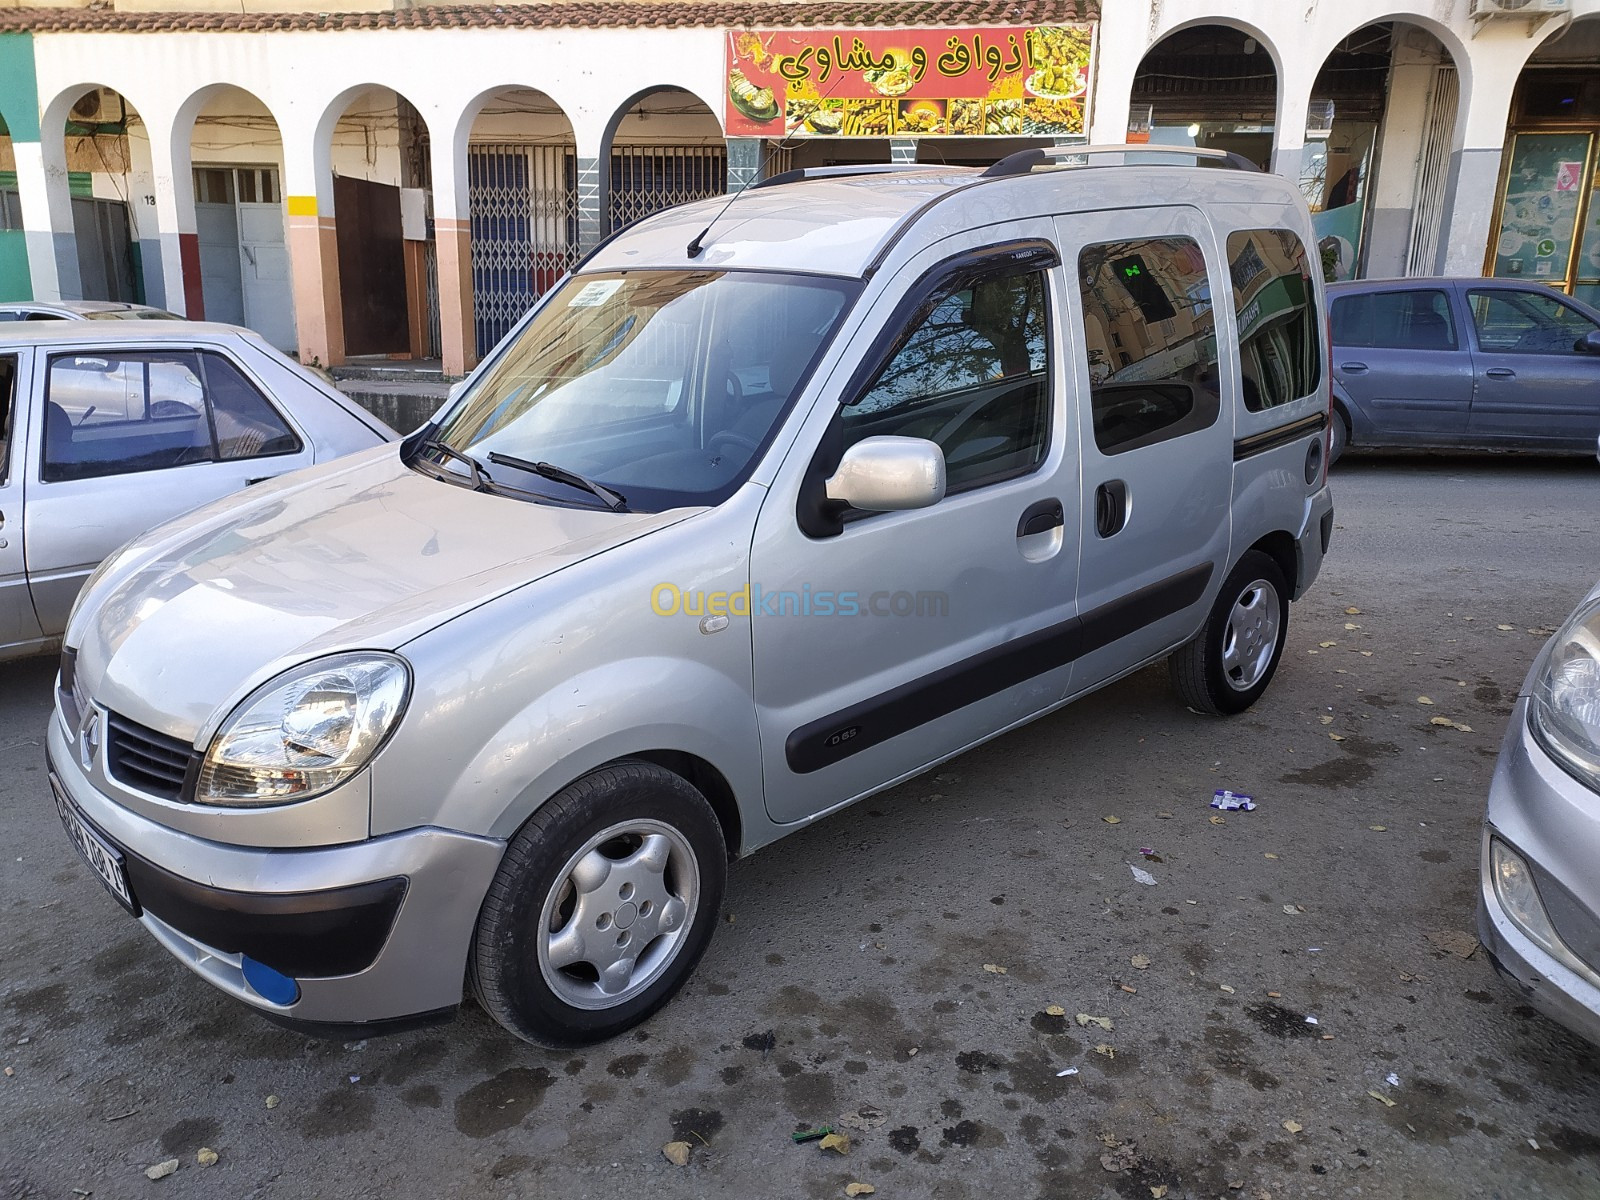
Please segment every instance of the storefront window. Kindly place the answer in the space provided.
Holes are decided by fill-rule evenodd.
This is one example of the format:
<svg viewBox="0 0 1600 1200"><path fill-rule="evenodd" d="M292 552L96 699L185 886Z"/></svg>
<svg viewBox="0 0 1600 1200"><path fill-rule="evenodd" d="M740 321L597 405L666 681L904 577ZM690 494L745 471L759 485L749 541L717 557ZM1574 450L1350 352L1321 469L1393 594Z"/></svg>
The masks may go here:
<svg viewBox="0 0 1600 1200"><path fill-rule="evenodd" d="M1514 134L1493 254L1493 276L1529 278L1565 286L1567 280L1584 188L1591 138L1590 133L1521 133Z"/></svg>

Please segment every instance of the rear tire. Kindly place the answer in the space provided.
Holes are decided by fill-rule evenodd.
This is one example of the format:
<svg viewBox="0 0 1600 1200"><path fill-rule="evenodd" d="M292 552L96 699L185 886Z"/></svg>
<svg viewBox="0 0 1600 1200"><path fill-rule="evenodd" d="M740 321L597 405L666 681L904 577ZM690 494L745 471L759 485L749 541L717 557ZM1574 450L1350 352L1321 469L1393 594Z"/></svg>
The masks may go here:
<svg viewBox="0 0 1600 1200"><path fill-rule="evenodd" d="M1330 429L1328 459L1330 467L1339 460L1349 443L1349 433L1348 420L1339 408L1335 407L1330 413Z"/></svg>
<svg viewBox="0 0 1600 1200"><path fill-rule="evenodd" d="M1266 690L1280 660L1288 628L1289 591L1277 562L1261 551L1252 550L1243 555L1226 578L1204 626L1196 637L1168 658L1172 680L1182 700L1193 710L1213 715L1232 715L1248 709Z"/></svg>
<svg viewBox="0 0 1600 1200"><path fill-rule="evenodd" d="M608 1039L639 1023L661 1008L685 982L712 937L725 883L727 855L720 825L705 797L683 778L646 761L626 760L601 769L569 786L541 807L512 838L480 912L468 965L472 986L482 1005L497 1022L522 1040L554 1048L579 1046Z"/></svg>

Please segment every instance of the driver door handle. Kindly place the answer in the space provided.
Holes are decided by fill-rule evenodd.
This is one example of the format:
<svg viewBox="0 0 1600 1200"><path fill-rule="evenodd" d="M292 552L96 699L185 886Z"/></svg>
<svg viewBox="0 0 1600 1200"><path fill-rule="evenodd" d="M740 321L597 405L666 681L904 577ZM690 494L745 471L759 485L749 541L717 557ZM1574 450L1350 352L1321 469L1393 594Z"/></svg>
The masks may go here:
<svg viewBox="0 0 1600 1200"><path fill-rule="evenodd" d="M1062 504L1058 499L1048 499L1036 502L1028 507L1020 517L1017 527L1017 537L1021 538L1047 532L1064 525L1064 512Z"/></svg>
<svg viewBox="0 0 1600 1200"><path fill-rule="evenodd" d="M1506 379L1515 378L1515 371L1509 368L1490 368L1485 371L1486 377L1497 379Z"/></svg>
<svg viewBox="0 0 1600 1200"><path fill-rule="evenodd" d="M1339 364L1339 369L1346 372L1359 374L1369 370L1366 363L1355 361Z"/></svg>

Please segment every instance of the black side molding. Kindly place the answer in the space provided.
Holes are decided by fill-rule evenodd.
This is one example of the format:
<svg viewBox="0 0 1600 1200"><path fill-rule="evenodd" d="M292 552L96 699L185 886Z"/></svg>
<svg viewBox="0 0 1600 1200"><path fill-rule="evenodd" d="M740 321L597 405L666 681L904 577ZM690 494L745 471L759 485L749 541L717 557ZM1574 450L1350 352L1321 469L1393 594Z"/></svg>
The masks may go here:
<svg viewBox="0 0 1600 1200"><path fill-rule="evenodd" d="M786 738L785 753L789 768L797 774L808 774L1044 673L1066 665L1160 619L1181 611L1202 599L1213 572L1212 564L1202 564L1143 588L1091 612L1026 635L953 664L796 729Z"/></svg>
<svg viewBox="0 0 1600 1200"><path fill-rule="evenodd" d="M1322 431L1326 427L1327 415L1325 411L1267 430L1234 441L1234 462L1295 442L1308 435Z"/></svg>

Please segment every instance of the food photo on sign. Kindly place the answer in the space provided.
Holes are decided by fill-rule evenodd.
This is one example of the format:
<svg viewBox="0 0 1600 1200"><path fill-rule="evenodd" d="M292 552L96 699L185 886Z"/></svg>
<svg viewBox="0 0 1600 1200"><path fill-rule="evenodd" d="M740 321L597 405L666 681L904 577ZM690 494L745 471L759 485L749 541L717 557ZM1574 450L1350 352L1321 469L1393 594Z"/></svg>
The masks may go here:
<svg viewBox="0 0 1600 1200"><path fill-rule="evenodd" d="M1087 126L1088 83L1092 72L1094 26L1082 24L1057 26L865 31L732 31L727 36L726 132L731 136L785 137L1054 136L1081 135Z"/></svg>

